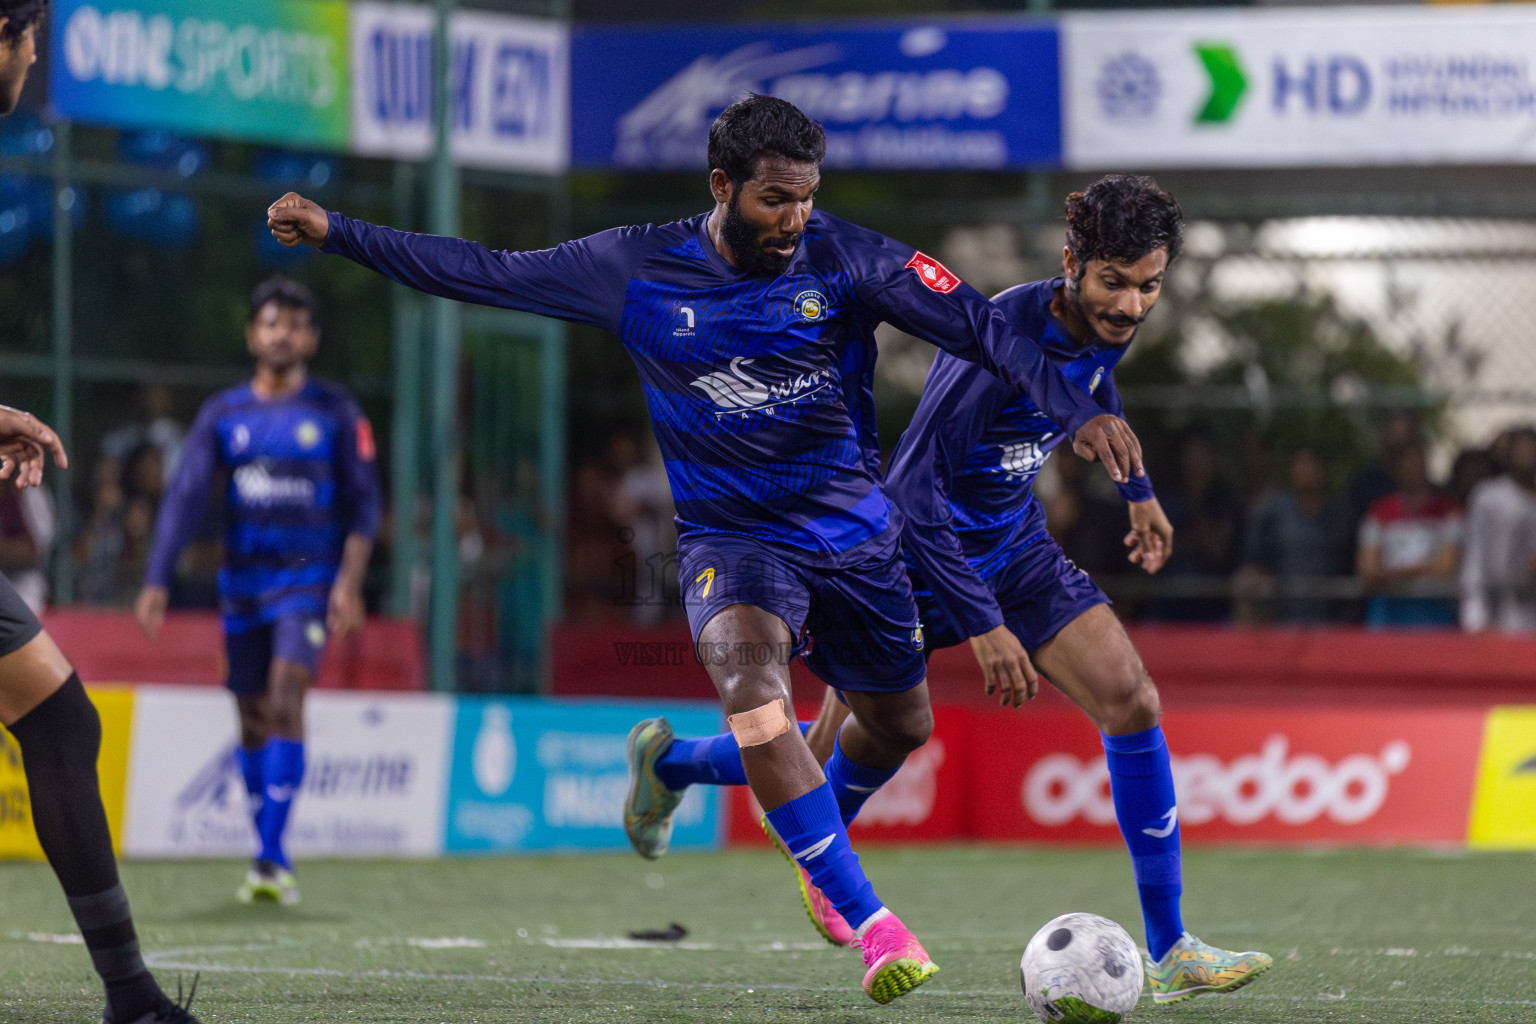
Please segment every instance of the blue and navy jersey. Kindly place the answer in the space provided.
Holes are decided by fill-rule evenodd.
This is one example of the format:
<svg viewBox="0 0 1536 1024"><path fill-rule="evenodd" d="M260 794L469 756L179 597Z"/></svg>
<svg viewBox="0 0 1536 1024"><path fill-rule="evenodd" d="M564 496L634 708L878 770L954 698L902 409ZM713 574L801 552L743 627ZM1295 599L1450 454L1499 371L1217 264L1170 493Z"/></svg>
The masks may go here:
<svg viewBox="0 0 1536 1024"><path fill-rule="evenodd" d="M411 287L437 295L601 326L617 334L637 367L675 501L680 539L697 532L749 535L820 559L837 555L887 530L891 509L880 489L872 406L862 383L875 356L874 327L885 320L966 360L976 360L1074 429L1102 411L1050 367L1038 346L1010 326L997 308L931 258L890 239L816 210L786 273L774 277L739 270L718 254L707 232L707 213L674 223L614 229L537 252L494 252L470 241L400 232L331 214L325 251L341 254Z"/></svg>
<svg viewBox="0 0 1536 1024"><path fill-rule="evenodd" d="M886 485L891 498L904 515L903 549L918 588L929 590L970 637L1002 625L1003 614L987 582L1027 547L1045 536L1045 515L1031 489L1051 450L1071 435L1035 402L976 365L940 353L930 371L917 409L892 458ZM1113 370L1128 347L1098 343L1078 344L1049 309L1059 278L1014 286L992 300L1018 332L1036 339L1050 361L1074 387L1095 400L1098 412L1122 416L1123 404L1113 381ZM1149 477L1133 477L1118 488L1127 501L1144 501L1154 496Z"/></svg>
<svg viewBox="0 0 1536 1024"><path fill-rule="evenodd" d="M372 539L378 534L381 512L372 429L351 396L341 387L311 379L294 395L269 401L256 396L248 383L219 393L205 402L186 438L175 476L163 499L146 576L146 585L168 586L178 555L201 515L216 474L225 473L225 559L219 580L222 613L229 628L239 631L286 614L324 615L347 535L355 534Z"/></svg>

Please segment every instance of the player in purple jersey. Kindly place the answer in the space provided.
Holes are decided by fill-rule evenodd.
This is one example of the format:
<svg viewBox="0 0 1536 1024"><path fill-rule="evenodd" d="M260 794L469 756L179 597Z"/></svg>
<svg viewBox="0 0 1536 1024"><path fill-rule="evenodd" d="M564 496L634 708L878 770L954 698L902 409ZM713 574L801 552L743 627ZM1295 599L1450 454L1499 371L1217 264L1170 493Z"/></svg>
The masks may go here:
<svg viewBox="0 0 1536 1024"><path fill-rule="evenodd" d="M220 606L226 640L227 684L236 697L241 738L235 754L245 781L260 847L236 896L242 902L298 903L299 893L283 840L292 804L304 780L303 704L328 636L344 636L363 626L362 581L381 519L372 430L351 396L338 386L311 379L306 370L319 342L314 300L307 287L276 277L254 289L246 338L257 367L252 381L213 396L203 406L186 439L175 476L162 501L144 586L135 604L135 616L152 640L163 626L175 562L202 511L216 474L225 473L225 561L219 577Z"/></svg>
<svg viewBox="0 0 1536 1024"><path fill-rule="evenodd" d="M107 996L102 1024L198 1024L186 1006L178 1006L166 997L145 967L127 898L119 879L96 767L102 736L100 717L72 666L10 584L0 577L0 722L19 745L29 796L30 815L39 843L63 890ZM40 485L47 456L66 469L67 455L56 434L29 413L0 405L0 480L12 479L18 488ZM47 8L46 0L0 0L0 117L14 110L36 55L35 31ZM0 729L0 747L7 743Z"/></svg>
<svg viewBox="0 0 1536 1024"><path fill-rule="evenodd" d="M859 411L849 409L844 388L872 351L873 328L883 320L986 367L1059 417L1083 454L1099 458L1122 480L1140 472L1139 448L1127 428L1062 379L1031 340L1008 327L994 307L935 260L890 239L812 209L825 142L821 128L783 100L755 95L727 107L710 129L712 211L672 224L615 229L540 252L492 252L466 241L403 233L355 221L289 193L270 208L269 226L283 245L314 244L433 294L601 325L617 333L636 364L678 509L680 579L698 653L716 685L749 781L779 835L850 924L864 952L866 993L882 1003L907 993L938 970L916 939L876 896L848 842L835 795L847 780L827 779L788 714L788 660L815 638L809 662L859 713L843 740L848 757L864 770L888 777L931 732L921 632L899 551L899 531L875 474L866 465ZM637 846L654 857L666 849L674 804L666 787L633 789L626 807L626 829ZM632 771L638 780L671 738L664 720L637 725L629 744Z"/></svg>
<svg viewBox="0 0 1536 1024"><path fill-rule="evenodd" d="M1015 707L1037 692L1036 665L1089 715L1102 734L1118 821L1131 853L1149 949L1148 975L1156 1003L1242 987L1272 966L1267 954L1213 948L1184 931L1179 908L1182 886L1176 801L1156 689L1100 589L1071 563L1045 529L1044 514L1030 487L1063 431L1041 408L979 367L941 353L932 368L913 419L893 455L886 489L905 517L903 548L930 650L970 642L988 693ZM1063 277L1012 287L993 300L1017 329L1035 338L1067 379L1117 416L1123 409L1112 372L1159 296L1165 273L1180 249L1182 221L1176 201L1149 179L1114 175L1068 197ZM1126 537L1130 561L1155 574L1171 554L1173 532L1147 477L1121 482L1132 528ZM728 734L699 740L676 739L659 760L659 772L675 786L738 782L734 747ZM847 770L841 729L857 717L829 692L816 723L804 723L811 748L831 774ZM846 941L847 928L810 879L796 872L811 920L829 941ZM872 778L838 802L848 823L882 780Z"/></svg>

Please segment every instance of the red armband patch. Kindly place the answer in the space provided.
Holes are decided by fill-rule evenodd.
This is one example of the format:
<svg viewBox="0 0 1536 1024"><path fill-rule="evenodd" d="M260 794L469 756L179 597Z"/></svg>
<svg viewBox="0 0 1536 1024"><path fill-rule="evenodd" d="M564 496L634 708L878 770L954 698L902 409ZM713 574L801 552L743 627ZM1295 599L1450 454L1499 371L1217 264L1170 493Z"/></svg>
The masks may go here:
<svg viewBox="0 0 1536 1024"><path fill-rule="evenodd" d="M360 459L367 462L373 462L376 456L376 449L374 436L370 421L365 417L359 417L356 424L356 434L357 454Z"/></svg>
<svg viewBox="0 0 1536 1024"><path fill-rule="evenodd" d="M961 279L936 260L917 250L904 267L915 270L923 284L933 291L947 295L961 284Z"/></svg>

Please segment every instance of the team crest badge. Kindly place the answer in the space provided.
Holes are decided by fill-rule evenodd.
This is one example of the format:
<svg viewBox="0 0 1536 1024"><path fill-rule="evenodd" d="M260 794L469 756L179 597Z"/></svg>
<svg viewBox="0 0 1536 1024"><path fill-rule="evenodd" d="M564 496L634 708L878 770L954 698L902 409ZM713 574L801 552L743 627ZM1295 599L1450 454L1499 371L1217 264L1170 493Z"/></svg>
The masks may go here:
<svg viewBox="0 0 1536 1024"><path fill-rule="evenodd" d="M827 300L823 294L815 290L806 290L801 292L795 297L794 306L797 313L803 320L810 322L821 320L826 316L827 306Z"/></svg>
<svg viewBox="0 0 1536 1024"><path fill-rule="evenodd" d="M1105 367L1098 367L1092 377L1087 390L1089 394L1093 394L1101 383L1105 374Z"/></svg>
<svg viewBox="0 0 1536 1024"><path fill-rule="evenodd" d="M320 442L320 430L317 424L312 421L304 420L295 428L295 438L301 447L307 449L315 447Z"/></svg>
<svg viewBox="0 0 1536 1024"><path fill-rule="evenodd" d="M911 631L911 640L914 651L922 651L924 648L924 639L922 627L918 626Z"/></svg>

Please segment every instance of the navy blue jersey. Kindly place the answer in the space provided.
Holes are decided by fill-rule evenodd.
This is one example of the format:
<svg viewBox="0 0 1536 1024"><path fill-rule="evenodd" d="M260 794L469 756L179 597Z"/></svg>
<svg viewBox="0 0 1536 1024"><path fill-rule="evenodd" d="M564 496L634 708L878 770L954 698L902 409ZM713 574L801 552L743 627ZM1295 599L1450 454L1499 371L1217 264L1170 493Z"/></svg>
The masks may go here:
<svg viewBox="0 0 1536 1024"><path fill-rule="evenodd" d="M226 626L237 632L290 613L323 616L347 535L355 534L372 539L377 535L381 514L372 429L351 396L339 386L310 380L292 396L270 400L259 398L248 383L216 394L204 403L185 441L176 474L163 499L146 576L146 585L168 586L178 555L202 512L216 471L227 472L224 563L218 583Z"/></svg>
<svg viewBox="0 0 1536 1024"><path fill-rule="evenodd" d="M891 510L879 487L872 406L864 382L874 357L874 327L885 320L964 359L977 360L1075 430L1102 411L1050 367L1037 345L1010 327L996 307L932 259L888 238L815 211L786 273L771 277L739 270L718 254L707 232L707 213L661 226L622 227L536 252L493 252L469 241L401 232L331 214L325 248L428 293L606 327L618 335L637 367L677 509L680 540L696 532L747 535L821 558L837 555L887 530Z"/></svg>
<svg viewBox="0 0 1536 1024"><path fill-rule="evenodd" d="M1003 615L988 583L1024 549L1045 535L1044 513L1031 488L1050 451L1071 435L1035 403L978 366L940 353L932 366L914 417L892 457L887 492L906 518L903 536L904 555L913 569L917 588L929 590L971 637L1003 624ZM1076 388L1095 399L1098 411L1121 416L1124 407L1113 381L1113 370L1128 346L1093 343L1079 346L1049 309L1059 278L1014 286L992 300L1018 332L1037 340L1049 359ZM1149 477L1132 477L1118 489L1129 502L1154 497Z"/></svg>

